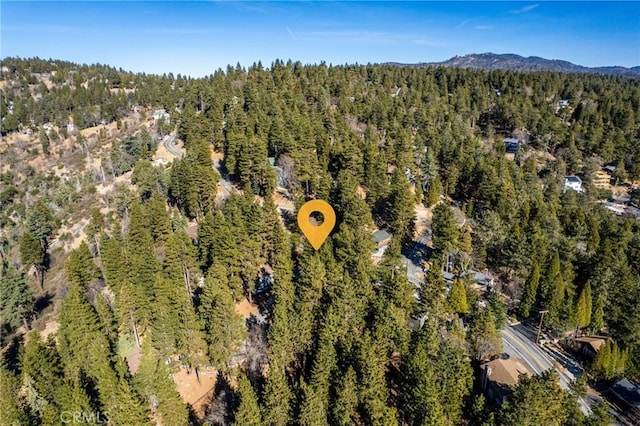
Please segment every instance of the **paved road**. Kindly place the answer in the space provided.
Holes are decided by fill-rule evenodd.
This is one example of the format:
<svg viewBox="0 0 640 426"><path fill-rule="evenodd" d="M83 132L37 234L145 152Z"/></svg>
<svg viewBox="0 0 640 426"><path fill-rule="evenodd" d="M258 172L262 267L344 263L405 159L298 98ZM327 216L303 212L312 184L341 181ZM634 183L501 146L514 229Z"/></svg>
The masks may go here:
<svg viewBox="0 0 640 426"><path fill-rule="evenodd" d="M431 222L428 222L426 229L415 241L409 252L402 256L402 263L407 269L408 281L417 286L422 286L424 276L423 269L423 265L426 255L426 251L431 240Z"/></svg>
<svg viewBox="0 0 640 426"><path fill-rule="evenodd" d="M230 195L233 191L233 187L231 183L227 178L227 177L223 172L221 166L220 160L216 159L213 166L220 176L220 179L218 183L219 183L226 194L226 196Z"/></svg>
<svg viewBox="0 0 640 426"><path fill-rule="evenodd" d="M555 368L558 373L561 386L565 389L569 389L569 384L574 378L573 374L558 365L544 348L535 344L535 332L529 329L523 325L519 324L514 326L507 326L501 332L503 344L503 350L511 356L521 358L529 367L533 371L538 374L551 368ZM591 410L585 399L579 398L578 402L582 411L586 414L590 414Z"/></svg>
<svg viewBox="0 0 640 426"><path fill-rule="evenodd" d="M176 133L172 132L171 134L165 136L163 140L163 144L167 151L174 155L180 159L184 156L184 151L176 146L175 143L176 137Z"/></svg>
<svg viewBox="0 0 640 426"><path fill-rule="evenodd" d="M178 158L182 158L185 154L183 150L175 145L176 135L175 131L174 132L164 137L163 143L168 152L178 157ZM214 162L213 166L220 176L221 177L218 183L219 183L225 193L225 196L229 196L233 191L233 187L231 183L222 172L221 167L220 161L216 159Z"/></svg>

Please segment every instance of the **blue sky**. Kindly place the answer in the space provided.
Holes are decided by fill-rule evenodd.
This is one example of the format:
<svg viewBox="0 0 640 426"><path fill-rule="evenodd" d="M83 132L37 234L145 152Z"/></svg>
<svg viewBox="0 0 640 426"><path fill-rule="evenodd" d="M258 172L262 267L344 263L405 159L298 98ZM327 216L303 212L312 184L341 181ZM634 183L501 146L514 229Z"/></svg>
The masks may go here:
<svg viewBox="0 0 640 426"><path fill-rule="evenodd" d="M312 63L323 61L334 64L394 61L406 63L441 61L456 55L487 52L508 53L566 60L586 66L620 65L629 67L640 65L640 2L558 2L540 1L446 2L424 1L398 2L326 1L310 2L167 1L19 2L2 0L0 4L1 22L0 57L13 56L63 59L83 63L103 63L128 70L152 73L178 73L200 77L231 64L249 65L260 60L267 67L277 58Z"/></svg>

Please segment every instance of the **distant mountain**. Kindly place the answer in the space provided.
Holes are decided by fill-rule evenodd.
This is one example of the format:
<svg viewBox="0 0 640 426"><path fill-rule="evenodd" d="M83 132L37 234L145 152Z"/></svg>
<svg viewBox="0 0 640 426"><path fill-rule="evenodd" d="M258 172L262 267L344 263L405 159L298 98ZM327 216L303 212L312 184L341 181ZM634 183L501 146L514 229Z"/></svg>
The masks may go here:
<svg viewBox="0 0 640 426"><path fill-rule="evenodd" d="M618 66L596 67L592 68L574 64L570 62L561 60L551 60L534 56L528 57L524 57L514 54L505 54L483 53L481 54L470 54L462 56L456 56L446 61L414 64L403 64L395 63L395 65L408 66L439 66L469 68L489 70L536 71L549 71L569 73L593 73L624 76L640 77L640 66L629 68Z"/></svg>

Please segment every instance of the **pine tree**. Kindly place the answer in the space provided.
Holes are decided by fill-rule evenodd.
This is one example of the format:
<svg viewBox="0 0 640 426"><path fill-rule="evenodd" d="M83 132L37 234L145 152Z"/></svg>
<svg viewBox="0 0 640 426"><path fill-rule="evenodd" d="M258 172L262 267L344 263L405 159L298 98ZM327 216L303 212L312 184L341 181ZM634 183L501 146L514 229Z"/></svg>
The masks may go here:
<svg viewBox="0 0 640 426"><path fill-rule="evenodd" d="M102 270L104 277L111 290L118 294L121 285L126 281L130 281L131 277L129 263L124 250L124 242L120 233L116 231L110 239L106 234L102 234L101 238L102 248L101 252Z"/></svg>
<svg viewBox="0 0 640 426"><path fill-rule="evenodd" d="M89 377L95 380L100 402L104 410L108 412L115 411L119 404L118 399L124 395L116 373L113 368L111 347L105 335L95 311L88 301L79 285L72 282L67 289L67 296L60 311L58 336L60 347L60 355L65 361L65 371L82 371Z"/></svg>
<svg viewBox="0 0 640 426"><path fill-rule="evenodd" d="M205 336L208 346L208 353L212 364L221 368L227 365L229 359L246 336L246 331L242 317L237 314L234 309L234 300L230 290L224 282L216 281L211 275L206 277L200 309L201 315L205 320L204 328Z"/></svg>
<svg viewBox="0 0 640 426"><path fill-rule="evenodd" d="M473 384L473 371L468 356L468 352L462 344L455 343L443 339L439 345L436 359L434 361L435 372L437 377L436 382L440 387L439 395L444 414L450 424L457 424L463 421L463 410L467 398L472 394Z"/></svg>
<svg viewBox="0 0 640 426"><path fill-rule="evenodd" d="M36 238L34 238L30 232L26 232L20 240L19 244L20 246L20 252L22 264L28 267L34 266L36 270L37 278L42 290L43 275L47 264L47 256L46 249L42 247L41 242Z"/></svg>
<svg viewBox="0 0 640 426"><path fill-rule="evenodd" d="M459 313L466 313L469 309L466 294L466 290L464 284L461 280L455 280L448 296L448 301L452 312Z"/></svg>
<svg viewBox="0 0 640 426"><path fill-rule="evenodd" d="M425 202L428 206L432 206L439 202L441 194L442 194L443 188L440 178L438 174L436 175L429 184L427 193L425 197Z"/></svg>
<svg viewBox="0 0 640 426"><path fill-rule="evenodd" d="M166 201L160 193L154 192L147 202L147 210L149 217L150 232L156 246L161 246L165 244L171 232L171 224L169 215L167 211Z"/></svg>
<svg viewBox="0 0 640 426"><path fill-rule="evenodd" d="M202 269L206 272L213 265L214 249L216 237L216 231L213 213L209 210L200 222L198 228L198 256Z"/></svg>
<svg viewBox="0 0 640 426"><path fill-rule="evenodd" d="M437 327L439 323L444 321L448 314L448 310L446 306L446 297L445 299L446 284L440 272L439 264L436 262L425 274L424 282L418 290L419 294L419 303L429 317L429 318Z"/></svg>
<svg viewBox="0 0 640 426"><path fill-rule="evenodd" d="M274 297L275 304L273 308L272 321L268 333L268 339L272 352L272 357L278 365L285 365L294 359L294 337L295 331L292 326L295 315L294 309L295 291L293 280L293 263L291 259L291 249L289 239L282 233L281 240L277 245L275 257L273 265L274 273L273 272L274 280L271 291Z"/></svg>
<svg viewBox="0 0 640 426"><path fill-rule="evenodd" d="M30 378L32 385L41 397L51 403L61 405L58 393L62 387L64 382L63 371L63 365L55 345L42 342L38 333L34 332L30 334L29 343L26 345L22 361L23 367L23 373Z"/></svg>
<svg viewBox="0 0 640 426"><path fill-rule="evenodd" d="M499 330L503 329L506 324L507 320L507 309L504 303L501 302L499 292L492 288L487 297L487 306L490 310L492 315L493 315L496 327Z"/></svg>
<svg viewBox="0 0 640 426"><path fill-rule="evenodd" d="M549 311L549 319L552 323L556 323L560 320L561 310L565 297L567 286L560 269L560 261L558 251L556 250L548 267L546 277L544 281L543 294L546 295L545 299L545 306Z"/></svg>
<svg viewBox="0 0 640 426"><path fill-rule="evenodd" d="M155 253L152 236L149 229L148 218L143 206L136 203L132 207L129 233L127 237L127 253L130 260L130 273L132 288L132 300L134 304L137 315L137 319L144 328L149 323L151 315L150 307L153 296L153 287L156 275L159 270L159 263Z"/></svg>
<svg viewBox="0 0 640 426"><path fill-rule="evenodd" d="M498 413L498 423L502 424L530 426L541 425L559 426L565 424L569 419L569 412L577 413L571 406L576 404L559 385L557 373L552 368L539 375L529 377L524 375L520 376L519 383L514 389L511 398L504 402Z"/></svg>
<svg viewBox="0 0 640 426"><path fill-rule="evenodd" d="M164 360L158 359L151 346L150 339L146 338L142 346L142 356L139 367L133 379L134 387L137 391L146 401L151 406L151 411L157 415L162 424L173 425L182 425L188 423L189 415L188 410L177 391L169 370Z"/></svg>
<svg viewBox="0 0 640 426"><path fill-rule="evenodd" d="M309 255L305 254L300 260L300 278L297 284L297 298L294 304L294 310L297 314L296 319L297 327L297 331L295 336L296 348L298 352L303 352L310 348L314 340L315 324L321 308L321 300L326 283L326 272L325 267L318 253L314 253Z"/></svg>
<svg viewBox="0 0 640 426"><path fill-rule="evenodd" d="M452 248L457 247L459 235L459 231L456 225L452 210L447 204L440 204L433 209L432 234L432 239L435 252L440 256L446 256Z"/></svg>
<svg viewBox="0 0 640 426"><path fill-rule="evenodd" d="M154 320L152 326L154 330L153 336L154 346L163 356L167 357L176 353L181 355L184 362L190 365L197 365L200 361L205 345L200 332L200 325L197 319L188 290L185 287L180 271L169 272L170 268L166 268L164 277L160 273L156 276L153 290L154 294L152 309ZM170 251L168 247L167 256ZM173 274L174 280L170 278Z"/></svg>
<svg viewBox="0 0 640 426"><path fill-rule="evenodd" d="M79 247L71 252L67 261L66 268L68 281L81 285L85 285L89 284L98 276L99 270L93 261L93 257L86 242L82 241Z"/></svg>
<svg viewBox="0 0 640 426"><path fill-rule="evenodd" d="M549 312L549 317L551 322L555 322L559 321L564 302L567 285L561 273L558 273L553 280L552 285L552 290L551 299L548 304Z"/></svg>
<svg viewBox="0 0 640 426"><path fill-rule="evenodd" d="M409 183L403 170L397 170L392 177L389 196L391 217L390 222L390 226L392 233L397 235L403 241L411 240L413 236L415 221L414 200L409 188Z"/></svg>
<svg viewBox="0 0 640 426"><path fill-rule="evenodd" d="M27 316L32 309L34 301L34 296L32 291L27 285L24 275L18 271L14 266L3 260L0 272L0 303L0 329L13 330L26 322Z"/></svg>
<svg viewBox="0 0 640 426"><path fill-rule="evenodd" d="M345 374L338 380L335 400L332 405L331 414L331 424L342 426L347 426L353 424L357 416L358 399L357 382L356 374L351 365Z"/></svg>
<svg viewBox="0 0 640 426"><path fill-rule="evenodd" d="M599 333L603 329L605 324L604 321L604 298L601 294L596 300L596 304L595 304L591 318L591 322L590 326L594 333Z"/></svg>
<svg viewBox="0 0 640 426"><path fill-rule="evenodd" d="M616 343L612 341L607 341L600 348L590 367L592 374L601 379L609 380L623 375L625 370L628 356L626 351L620 349Z"/></svg>
<svg viewBox="0 0 640 426"><path fill-rule="evenodd" d="M405 378L400 398L400 402L406 421L410 424L434 425L445 424L445 413L441 404L435 367L429 356L437 351L437 338L431 325L425 325L414 337L414 341L404 369Z"/></svg>
<svg viewBox="0 0 640 426"><path fill-rule="evenodd" d="M144 158L144 153L141 158L135 163L131 177L131 183L137 186L139 196L140 200L147 200L155 193L159 190L159 186L160 172L152 164L148 159Z"/></svg>
<svg viewBox="0 0 640 426"><path fill-rule="evenodd" d="M317 425L319 426L328 425L327 418L326 403L323 399L320 389L309 384L302 380L298 389L297 394L301 395L301 403L300 412L298 416L297 423L303 426L312 426Z"/></svg>
<svg viewBox="0 0 640 426"><path fill-rule="evenodd" d="M360 380L359 385L359 398L362 404L362 413L363 419L366 424L394 425L397 424L397 414L395 409L387 405L389 391L385 379L385 354L381 353L377 350L379 343L377 339L373 339L370 334L365 333L360 342L357 354L357 363Z"/></svg>
<svg viewBox="0 0 640 426"><path fill-rule="evenodd" d="M0 368L0 424L7 425L29 425L37 423L30 418L29 411L20 391L20 382L16 376L5 368Z"/></svg>
<svg viewBox="0 0 640 426"><path fill-rule="evenodd" d="M263 424L261 414L256 395L250 382L246 376L243 373L238 380L238 387L236 392L237 406L235 412L233 425L242 426L259 426Z"/></svg>
<svg viewBox="0 0 640 426"><path fill-rule="evenodd" d="M552 297L554 287L554 283L557 277L561 273L560 266L561 266L560 261L558 250L555 250L552 256L551 260L547 265L546 273L544 279L541 283L542 287L540 288L542 300L548 304Z"/></svg>
<svg viewBox="0 0 640 426"><path fill-rule="evenodd" d="M589 281L582 290L578 299L576 307L576 322L577 328L583 328L587 326L591 323L592 306L592 302L591 287Z"/></svg>
<svg viewBox="0 0 640 426"><path fill-rule="evenodd" d="M46 155L48 156L49 154L50 141L48 136L44 130L41 130L39 135L41 147L42 147L42 152Z"/></svg>
<svg viewBox="0 0 640 426"><path fill-rule="evenodd" d="M486 355L495 354L502 352L502 341L496 327L494 318L488 309L474 308L470 316L471 318L467 337L471 346L470 351L475 358L479 359Z"/></svg>
<svg viewBox="0 0 640 426"><path fill-rule="evenodd" d="M100 208L94 207L91 211L91 218L89 223L86 228L87 237L91 239L94 243L99 257L101 254L101 245L100 247L101 239L101 234L105 228L105 224L104 217L100 211Z"/></svg>
<svg viewBox="0 0 640 426"><path fill-rule="evenodd" d="M116 387L115 397L113 397L112 402L108 407L109 418L109 422L114 424L131 425L150 426L149 412L128 383L124 378L119 378Z"/></svg>
<svg viewBox="0 0 640 426"><path fill-rule="evenodd" d="M520 306L520 313L525 317L529 317L531 309L535 302L538 291L540 280L540 269L538 264L534 263L530 274L525 284L524 292Z"/></svg>
<svg viewBox="0 0 640 426"><path fill-rule="evenodd" d="M302 402L298 419L299 423L307 426L327 424L329 409L329 387L332 374L336 367L336 352L331 339L327 337L323 337L320 341L313 367L309 385L302 380L301 385Z"/></svg>
<svg viewBox="0 0 640 426"><path fill-rule="evenodd" d="M266 425L273 426L284 426L290 423L291 405L292 394L287 382L284 368L272 361L270 365L269 375L266 381L263 393L264 409L264 413L263 418Z"/></svg>

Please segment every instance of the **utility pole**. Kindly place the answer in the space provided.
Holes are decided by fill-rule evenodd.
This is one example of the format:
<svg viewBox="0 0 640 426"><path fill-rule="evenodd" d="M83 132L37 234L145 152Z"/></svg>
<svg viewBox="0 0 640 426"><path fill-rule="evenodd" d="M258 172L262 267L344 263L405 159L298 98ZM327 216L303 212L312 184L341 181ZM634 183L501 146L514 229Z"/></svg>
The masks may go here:
<svg viewBox="0 0 640 426"><path fill-rule="evenodd" d="M535 343L538 344L541 331L542 321L543 323L543 318L545 313L548 313L548 310L544 310L539 312L540 316L540 320Z"/></svg>

